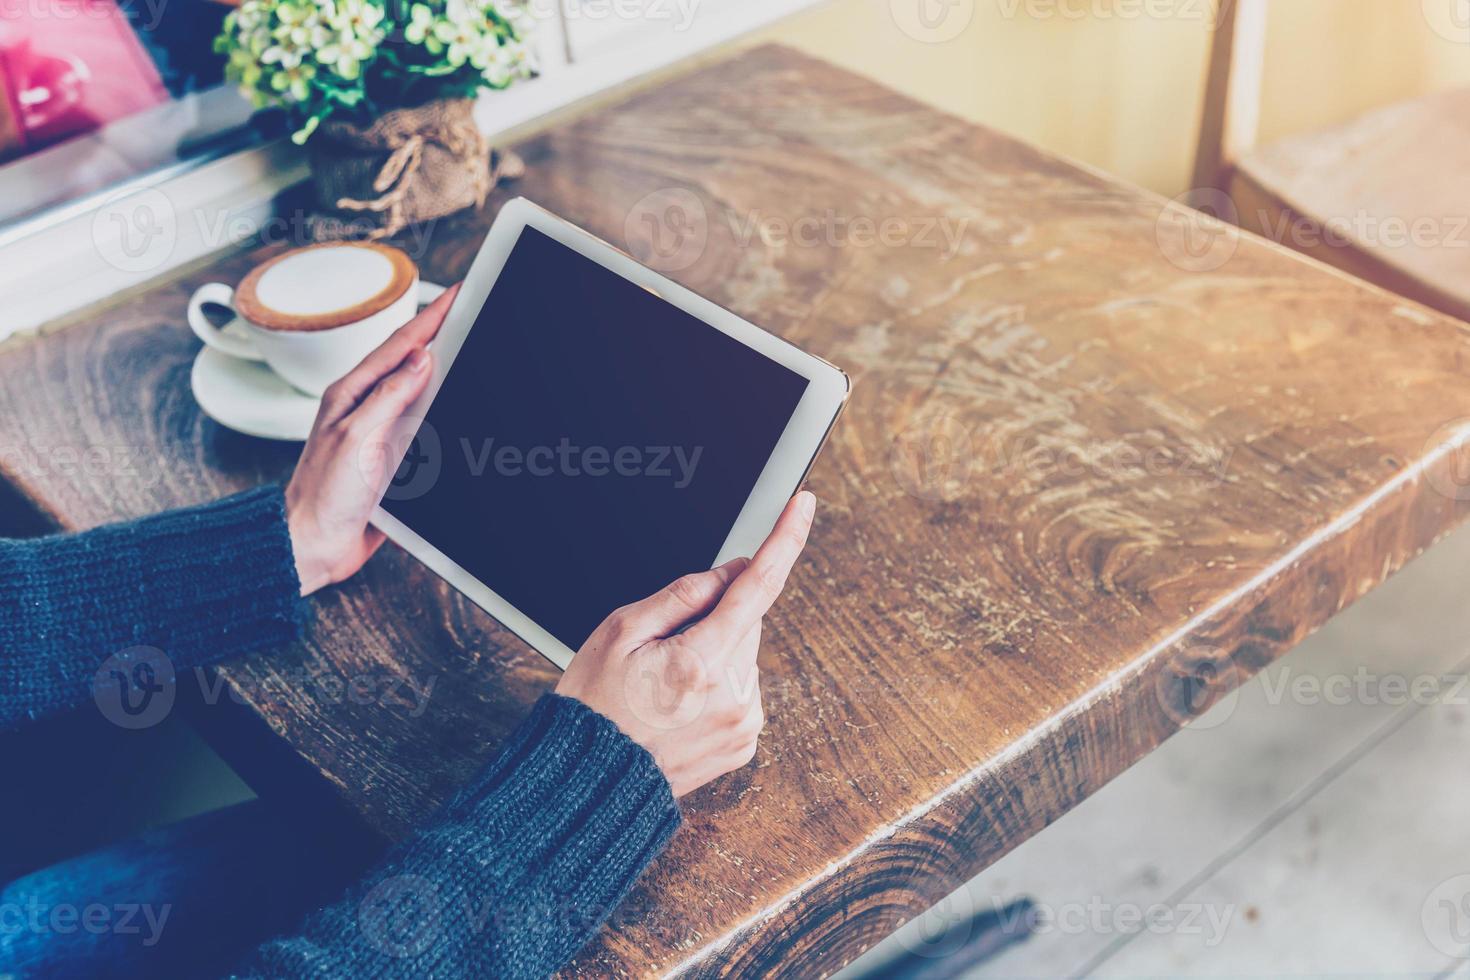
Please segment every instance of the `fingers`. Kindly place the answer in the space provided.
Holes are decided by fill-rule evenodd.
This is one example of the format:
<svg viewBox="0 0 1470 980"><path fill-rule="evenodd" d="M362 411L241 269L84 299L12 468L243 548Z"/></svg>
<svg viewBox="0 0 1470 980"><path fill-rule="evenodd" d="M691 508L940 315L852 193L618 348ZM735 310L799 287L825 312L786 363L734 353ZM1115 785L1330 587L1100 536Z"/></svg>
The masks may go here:
<svg viewBox="0 0 1470 980"><path fill-rule="evenodd" d="M448 289L416 316L393 334L345 376L327 389L322 401L321 415L328 421L335 421L352 412L378 383L398 368L412 351L427 346L436 335L461 286L457 284Z"/></svg>
<svg viewBox="0 0 1470 980"><path fill-rule="evenodd" d="M432 356L424 349L418 348L409 352L399 365L368 392L356 409L351 412L347 420L352 428L364 434L371 433L400 417L424 389L428 382L431 372Z"/></svg>
<svg viewBox="0 0 1470 980"><path fill-rule="evenodd" d="M395 333L395 337L401 336L409 346L427 346L437 334L448 311L454 302L462 286L461 282L452 285L444 290L438 297Z"/></svg>
<svg viewBox="0 0 1470 980"><path fill-rule="evenodd" d="M815 498L810 492L802 491L789 502L772 531L745 569L726 590L713 611L687 632L689 640L710 649L729 650L757 624L781 593L790 571L805 545L814 516Z"/></svg>
<svg viewBox="0 0 1470 980"><path fill-rule="evenodd" d="M706 614L713 608L730 583L745 569L749 559L737 558L710 570L681 577L651 596L618 611L614 616L626 639L640 644L648 640L669 636L690 621Z"/></svg>

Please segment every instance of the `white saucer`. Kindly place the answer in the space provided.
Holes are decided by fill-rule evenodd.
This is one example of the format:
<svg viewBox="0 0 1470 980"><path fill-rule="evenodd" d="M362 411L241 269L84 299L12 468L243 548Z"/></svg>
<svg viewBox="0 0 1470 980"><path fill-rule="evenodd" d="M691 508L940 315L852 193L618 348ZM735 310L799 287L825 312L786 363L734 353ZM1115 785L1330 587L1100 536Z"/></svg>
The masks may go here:
<svg viewBox="0 0 1470 980"><path fill-rule="evenodd" d="M244 434L265 439L302 442L308 437L318 408L319 399L299 391L280 378L266 364L232 357L206 347L201 349L194 362L190 375L191 388L196 401L205 414L223 426ZM439 296L446 287L420 281L418 300L421 308ZM222 329L227 333L243 331L237 320Z"/></svg>

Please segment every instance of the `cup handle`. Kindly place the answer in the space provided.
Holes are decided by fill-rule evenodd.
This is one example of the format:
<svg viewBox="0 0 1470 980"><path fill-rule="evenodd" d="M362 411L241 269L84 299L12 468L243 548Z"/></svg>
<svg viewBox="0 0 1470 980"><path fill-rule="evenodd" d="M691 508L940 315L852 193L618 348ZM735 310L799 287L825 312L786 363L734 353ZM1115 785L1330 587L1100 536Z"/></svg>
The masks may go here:
<svg viewBox="0 0 1470 980"><path fill-rule="evenodd" d="M196 290L189 300L187 310L187 321L196 336L206 345L228 356L253 361L262 361L263 357L248 338L234 334L225 333L222 328L215 326L204 314L203 307L207 304L224 306L233 312L233 288L222 283L207 283Z"/></svg>

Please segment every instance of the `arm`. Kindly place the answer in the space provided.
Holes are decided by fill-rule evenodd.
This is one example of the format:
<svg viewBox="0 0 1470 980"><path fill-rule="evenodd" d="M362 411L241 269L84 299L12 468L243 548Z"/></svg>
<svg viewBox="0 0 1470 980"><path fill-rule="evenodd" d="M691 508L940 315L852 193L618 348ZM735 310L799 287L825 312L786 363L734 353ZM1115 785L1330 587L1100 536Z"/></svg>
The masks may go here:
<svg viewBox="0 0 1470 980"><path fill-rule="evenodd" d="M809 532L815 500L799 493L755 556L679 579L649 598L617 610L588 638L552 694L544 697L494 760L429 823L393 849L388 858L336 903L310 917L296 933L258 948L242 975L278 978L345 976L368 978L540 977L562 967L594 934L681 822L673 799L751 761L763 720L756 662L763 616L779 594ZM351 576L384 539L367 521L390 481L401 417L429 380L428 345L454 298L453 289L328 390L286 497L287 520L303 592Z"/></svg>
<svg viewBox="0 0 1470 980"><path fill-rule="evenodd" d="M266 487L210 504L79 533L0 543L0 732L85 702L93 695L92 685L112 683L97 671L112 657L140 646L155 647L178 672L257 649L281 645L295 638L303 607L280 487Z"/></svg>
<svg viewBox="0 0 1470 980"><path fill-rule="evenodd" d="M0 540L0 732L85 702L92 696L121 697L139 670L170 670L177 676L189 669L295 640L305 609L300 597L354 574L385 538L366 521L392 474L378 471L384 449L382 424L396 419L427 382L429 358L422 346L432 337L457 290L452 290L391 338L328 394L298 468L284 494L276 487L263 488L213 503L75 534L28 540Z"/></svg>
<svg viewBox="0 0 1470 980"><path fill-rule="evenodd" d="M437 819L395 847L386 860L335 904L310 917L297 935L261 946L240 976L267 978L349 977L362 978L525 978L546 976L562 966L590 939L681 822L668 783L647 751L622 734L610 720L575 700L552 694L544 696L492 763L445 807Z"/></svg>
<svg viewBox="0 0 1470 980"><path fill-rule="evenodd" d="M581 647L553 694L545 695L492 763L429 824L404 842L339 902L309 918L298 935L261 946L245 970L250 978L358 977L363 978L536 978L558 971L591 939L681 822L673 799L751 761L763 723L756 664L762 617L779 594L810 529L814 500L801 493L787 507L771 536L751 560L738 559L709 571L686 576L653 596L614 612Z"/></svg>

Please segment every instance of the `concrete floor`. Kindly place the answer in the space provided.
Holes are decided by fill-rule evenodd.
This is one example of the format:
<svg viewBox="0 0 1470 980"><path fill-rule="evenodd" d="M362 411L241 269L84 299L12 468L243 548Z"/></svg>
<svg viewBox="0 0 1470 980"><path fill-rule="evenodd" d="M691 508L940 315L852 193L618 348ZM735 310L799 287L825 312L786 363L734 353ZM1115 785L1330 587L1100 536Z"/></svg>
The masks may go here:
<svg viewBox="0 0 1470 980"><path fill-rule="evenodd" d="M933 974L971 978L1036 977L1396 976L1470 978L1470 637L1470 532L1467 528L1448 538L1051 827L1026 843L845 971L844 978L872 976L904 950L930 952ZM944 931L1023 895L1036 900L1038 933L978 967L946 971L942 961L956 945Z"/></svg>

